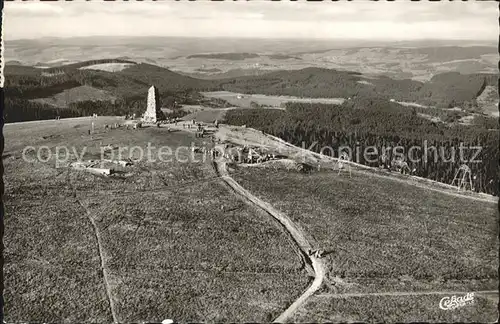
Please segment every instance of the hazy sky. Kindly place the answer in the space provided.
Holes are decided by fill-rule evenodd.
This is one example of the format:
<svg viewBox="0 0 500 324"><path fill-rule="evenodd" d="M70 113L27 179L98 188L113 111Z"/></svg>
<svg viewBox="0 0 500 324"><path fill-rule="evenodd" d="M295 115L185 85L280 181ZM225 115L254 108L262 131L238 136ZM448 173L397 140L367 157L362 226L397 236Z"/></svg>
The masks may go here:
<svg viewBox="0 0 500 324"><path fill-rule="evenodd" d="M281 38L309 38L407 40L428 38L447 39L457 39L498 40L498 3L494 1L412 2L407 1L387 2L369 2L361 0L350 2L269 2L262 0L246 2L168 1L146 2L106 2L96 1L84 2L76 0L72 2L56 2L52 3L32 1L4 2L4 37L9 40L22 38L88 36L100 35L107 36L187 36L206 37L211 36Z"/></svg>

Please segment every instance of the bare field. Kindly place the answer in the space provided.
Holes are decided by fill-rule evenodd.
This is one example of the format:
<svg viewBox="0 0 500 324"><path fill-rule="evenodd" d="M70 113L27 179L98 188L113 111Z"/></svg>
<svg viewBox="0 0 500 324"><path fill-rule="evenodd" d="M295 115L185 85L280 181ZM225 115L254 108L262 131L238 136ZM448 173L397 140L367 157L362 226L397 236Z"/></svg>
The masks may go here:
<svg viewBox="0 0 500 324"><path fill-rule="evenodd" d="M309 279L295 247L281 227L266 214L249 207L230 192L216 176L212 166L198 154L199 162L190 161L191 152L187 149L180 153L188 162L137 161L134 165L119 169L132 175L123 178L101 177L64 167L56 168L54 156L45 163L37 161L26 162L21 157L25 144L37 149L45 145L54 152L57 146L75 147L79 155L86 146L83 160L98 158L101 146L112 145L119 147L136 146L146 150L148 144L158 147L169 146L174 150L180 146L203 145L203 140L191 134L153 127L135 130L116 129L104 131L104 125L124 120L117 118L100 117L96 119L78 119L7 125L4 129L6 144L4 155L5 177L5 218L6 274L5 305L6 320L10 322L29 321L66 322L113 322L105 286L108 286L116 317L120 322L159 321L169 318L179 321L223 321L258 322L270 321L286 308L307 286ZM88 136L91 121L95 122L96 135ZM100 271L101 259L107 274ZM27 155L35 159L33 151Z"/></svg>
<svg viewBox="0 0 500 324"><path fill-rule="evenodd" d="M238 96L240 94L227 91L218 91L214 92L203 92L202 94L207 97L223 99L229 102L229 103L238 107L247 108L251 108L251 102L254 102L258 104L278 108L280 108L283 103L290 102L321 103L330 104L342 104L345 99L343 98L301 98L289 96L271 96L259 94L246 94Z"/></svg>
<svg viewBox="0 0 500 324"><path fill-rule="evenodd" d="M462 199L409 185L353 172L351 179L345 172L338 175L334 172L317 172L307 175L291 172L249 168L237 170L233 176L244 187L289 215L310 236L310 240L326 252L326 263L330 265L329 280L324 287L325 291L346 293L359 292L411 291L462 289L466 291L498 289L498 232L496 204Z"/></svg>
<svg viewBox="0 0 500 324"><path fill-rule="evenodd" d="M82 101L109 101L114 102L116 99L116 97L107 91L92 87L84 85L65 90L53 96L48 98L44 98L32 99L32 101L41 103L51 105L62 108L66 108L70 103Z"/></svg>
<svg viewBox="0 0 500 324"><path fill-rule="evenodd" d="M105 63L101 64L97 64L88 66L86 66L79 69L84 69L99 70L109 72L118 72L123 70L129 67L134 65L135 64L127 63Z"/></svg>
<svg viewBox="0 0 500 324"><path fill-rule="evenodd" d="M216 120L220 121L224 119L225 116L227 111L233 108L224 108L216 109L206 108L206 109L194 112L191 113L181 118L183 120L194 120L207 123L212 123Z"/></svg>

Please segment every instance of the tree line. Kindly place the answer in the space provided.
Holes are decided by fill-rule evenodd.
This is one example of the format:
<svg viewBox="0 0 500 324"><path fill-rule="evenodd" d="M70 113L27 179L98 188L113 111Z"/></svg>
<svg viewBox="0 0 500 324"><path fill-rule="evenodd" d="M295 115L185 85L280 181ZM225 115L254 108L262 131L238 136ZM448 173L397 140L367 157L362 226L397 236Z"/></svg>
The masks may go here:
<svg viewBox="0 0 500 324"><path fill-rule="evenodd" d="M255 94L280 95L315 98L347 98L362 97L369 98L376 97L388 100L407 101L445 108L452 108L456 106L477 106L475 100L481 93L487 84L497 86L497 77L492 74L461 74L457 72L442 73L435 76L428 82L423 82L407 79L402 80L394 79L384 76L369 78L364 77L361 73L320 68L307 68L299 70L271 72L260 76L249 76L230 79L222 82L222 86L225 90L242 93Z"/></svg>
<svg viewBox="0 0 500 324"><path fill-rule="evenodd" d="M332 148L321 153L338 157L340 147L349 147L354 152L359 149L359 158L354 156L359 163L374 167L386 167L396 155L393 148L400 147L409 166L415 175L450 184L461 164L467 164L472 171L473 185L476 191L497 195L499 174L498 165L498 120L494 132L484 127L459 125L450 126L440 123L435 123L415 115L415 112L404 107L392 109L389 103L383 106L376 105L359 109L351 101L340 105L288 103L285 111L260 109L246 109L229 111L226 115L226 122L235 125L246 125L279 137L295 145L309 147L313 142L318 143L311 149L319 153L322 147ZM367 147L375 148L378 153L376 160L371 158L367 161L363 153ZM460 149L462 145L463 160L460 160ZM481 162L471 162L472 158ZM411 150L412 146L421 148ZM481 148L479 153L477 147Z"/></svg>
<svg viewBox="0 0 500 324"><path fill-rule="evenodd" d="M54 119L58 116L62 118L78 117L83 116L80 111L73 109L60 109L49 105L22 99L5 97L4 104L4 123L50 119Z"/></svg>

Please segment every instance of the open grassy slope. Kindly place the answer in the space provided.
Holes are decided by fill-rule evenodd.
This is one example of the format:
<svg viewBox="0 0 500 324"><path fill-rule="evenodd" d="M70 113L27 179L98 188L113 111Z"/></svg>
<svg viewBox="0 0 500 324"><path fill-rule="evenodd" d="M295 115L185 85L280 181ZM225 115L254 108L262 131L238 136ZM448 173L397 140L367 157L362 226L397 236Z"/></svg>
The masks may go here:
<svg viewBox="0 0 500 324"><path fill-rule="evenodd" d="M76 147L78 155L87 147L83 160L99 158L100 145L139 146L146 152L148 141L153 147L168 146L174 151L180 146L203 145L202 140L181 132L167 132L166 128L154 127L132 131L117 129L104 131L103 125L123 121L117 118L79 119L11 124L4 128L6 143L4 155L6 227L5 241L6 269L5 312L7 321L86 322L111 322L113 318L109 304L113 304L115 318L120 322L159 321L169 318L179 321L218 321L263 322L271 320L287 307L306 287L309 279L304 271L302 262L289 238L270 217L250 207L229 192L215 175L212 167L197 153L198 162L139 162L121 169L129 175L121 178L103 178L63 167L56 168L54 157L46 163L24 161L20 158L24 145L47 146L54 152L56 146ZM96 132L91 138L87 133L91 121L96 122ZM193 158L189 149L178 152L181 158ZM99 269L102 261L106 274ZM27 152L28 157L33 158L33 152ZM139 150L131 155L136 158ZM157 151L151 150L154 158Z"/></svg>
<svg viewBox="0 0 500 324"><path fill-rule="evenodd" d="M224 142L261 147L265 151L285 154L291 158L321 166L320 172L315 169L309 174L300 173L293 169L288 171L271 165L251 168L235 167L230 175L241 185L255 195L290 217L305 234L308 241L325 252L324 262L329 268L321 290L294 315L293 322L393 321L397 322L420 321L463 321L490 322L497 318L498 288L498 222L497 197L457 191L446 185L420 178L386 173L360 165L352 165L352 178L346 170L338 175L335 161L302 150L276 138L248 128L222 126L216 136ZM464 295L468 292L477 292L474 305L450 312L439 309L440 298Z"/></svg>
<svg viewBox="0 0 500 324"><path fill-rule="evenodd" d="M265 107L283 107L285 103L290 102L316 103L335 104L341 104L345 100L342 98L301 98L289 96L276 96L270 95L250 94L241 96L237 93L226 91L218 91L214 92L207 92L201 93L207 97L211 97L223 99L233 105L238 107L249 108L253 108L252 102Z"/></svg>
<svg viewBox="0 0 500 324"><path fill-rule="evenodd" d="M214 109L206 108L206 109L194 112L191 113L181 118L183 120L189 121L194 119L194 120L207 123L212 123L216 120L220 121L223 120L228 109Z"/></svg>
<svg viewBox="0 0 500 324"><path fill-rule="evenodd" d="M382 322L399 323L412 323L416 322L433 323L456 323L460 322L493 323L498 319L498 294L488 294L476 293L473 304L450 310L443 310L439 308L440 301L443 297L464 296L466 292L456 294L418 295L384 296L340 297L319 295L311 298L301 311L296 312L290 322L299 323L361 322L378 323Z"/></svg>
<svg viewBox="0 0 500 324"><path fill-rule="evenodd" d="M5 248L4 281L5 286L4 295L4 314L6 322L19 322L23 321L36 322L55 322L64 323L87 322L103 323L112 321L110 310L102 275L96 239L92 228L82 209L74 199L61 200L52 198L50 204L29 194L25 194L14 199L5 198L5 225L6 229L4 239ZM6 167L6 179L13 169Z"/></svg>
<svg viewBox="0 0 500 324"><path fill-rule="evenodd" d="M307 278L301 271L301 264L299 256L287 253L287 246L279 229L267 216L247 207L243 202L228 193L224 187L215 182L198 182L191 185L160 192L123 195L116 193L82 200L96 221L104 239L104 248L109 256L109 272L113 282L112 291L115 298L120 321L133 322L146 319L159 322L166 317L186 321L266 321L288 305L299 292L298 288L307 284ZM221 211L221 204L228 211Z"/></svg>
<svg viewBox="0 0 500 324"><path fill-rule="evenodd" d="M82 69L99 70L109 72L117 72L134 65L136 63L98 63L100 64L96 64L83 67L79 68Z"/></svg>
<svg viewBox="0 0 500 324"><path fill-rule="evenodd" d="M116 99L116 97L107 91L92 87L84 85L64 90L56 95L46 98L38 98L32 100L40 103L47 104L57 107L62 108L67 108L69 104L81 101L107 101L114 102Z"/></svg>
<svg viewBox="0 0 500 324"><path fill-rule="evenodd" d="M354 173L352 177L334 172L318 172L308 176L280 171L241 169L242 174L235 174L235 178L251 191L256 191L291 214L298 223L305 227L318 245L332 253L329 257L333 265L332 275L347 279L359 284L359 288L351 287L345 292L360 289L393 290L391 279L399 288L401 276L411 276L416 283L408 285L408 289L422 289L423 285L417 281L445 280L441 285L453 287L452 281L484 281L486 285L481 288L494 288L497 281L497 212L494 204L464 200L428 191L408 185L394 183L390 180L370 179L365 175ZM381 283L369 282L366 288L364 282L370 279L385 280ZM255 180L263 178L270 179L263 184ZM410 235L416 232L420 235Z"/></svg>
<svg viewBox="0 0 500 324"><path fill-rule="evenodd" d="M296 317L296 321L339 321L392 320L397 321L432 320L490 321L495 318L497 304L481 296L476 307L462 310L458 316L445 314L437 307L442 296L392 296L336 297L335 294L356 293L459 291L467 292L498 289L498 213L496 204L455 197L397 182L354 172L350 178L347 174L328 171L314 172L308 175L280 170L248 168L240 168L232 174L233 178L246 188L288 215L306 232L317 247L326 251L325 261L329 267L328 279L321 292L327 296L314 298ZM391 314L391 310L399 310Z"/></svg>

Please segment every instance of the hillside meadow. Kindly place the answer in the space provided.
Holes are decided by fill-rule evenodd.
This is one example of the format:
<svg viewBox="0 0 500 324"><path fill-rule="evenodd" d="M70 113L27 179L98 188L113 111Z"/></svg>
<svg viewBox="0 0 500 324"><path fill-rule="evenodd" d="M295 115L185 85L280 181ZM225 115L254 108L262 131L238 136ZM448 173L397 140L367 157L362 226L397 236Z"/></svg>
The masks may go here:
<svg viewBox="0 0 500 324"><path fill-rule="evenodd" d="M9 322L112 322L110 300L114 306L116 319L121 322L160 322L168 317L177 321L220 321L263 322L270 321L286 308L305 288L310 280L295 246L280 226L267 215L249 206L230 192L216 176L211 164L198 153L199 162L170 162L139 160L127 167L116 166L119 175L103 177L57 165L54 154L57 146L75 147L84 160L99 158L102 146L126 147L137 146L146 151L149 142L152 146L187 147L178 157L189 159L191 145L203 146L205 140L190 134L154 127L135 130L104 129L104 125L123 121L117 118L101 117L13 124L4 126L6 145L4 153L5 181L5 225L9 230L5 234L5 319ZM48 162L36 161L36 151L43 146L51 149L51 159L46 149L39 155ZM21 158L25 145L32 145L36 150L26 150L29 162ZM96 130L92 136L87 133L93 120ZM101 263L107 271L103 277ZM74 161L78 158L73 154L69 161Z"/></svg>
<svg viewBox="0 0 500 324"><path fill-rule="evenodd" d="M289 215L309 236L310 241L317 247L326 251L326 262L330 265L329 282L324 286L325 291L340 293L448 290L460 291L493 290L498 288L498 212L495 204L447 195L391 180L353 172L351 177L345 172L340 173L329 171L314 172L308 175L280 170L240 168L233 175L234 179L253 193Z"/></svg>
<svg viewBox="0 0 500 324"><path fill-rule="evenodd" d="M490 294L476 293L472 304L450 310L443 310L438 307L442 298L454 296L464 296L466 292L459 294L415 295L386 296L339 297L322 295L312 297L304 307L294 315L291 321L295 323L310 323L312 319L317 323L334 322L367 322L371 323L388 322L398 323L423 322L455 323L459 322L494 323L498 317L498 294Z"/></svg>

